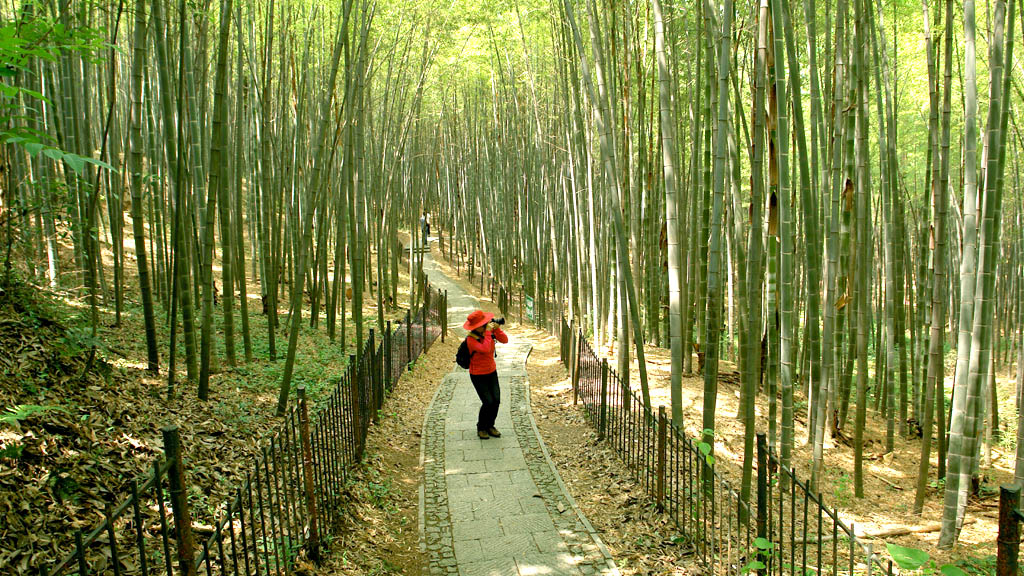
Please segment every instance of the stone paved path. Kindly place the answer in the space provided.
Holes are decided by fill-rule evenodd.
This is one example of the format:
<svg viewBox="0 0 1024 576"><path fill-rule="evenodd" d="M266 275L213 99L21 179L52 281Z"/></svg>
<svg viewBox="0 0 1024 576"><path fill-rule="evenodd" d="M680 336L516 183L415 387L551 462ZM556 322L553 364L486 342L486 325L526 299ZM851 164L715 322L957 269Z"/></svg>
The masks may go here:
<svg viewBox="0 0 1024 576"><path fill-rule="evenodd" d="M497 358L501 392L501 405L496 423L503 437L484 440L477 438L475 425L480 403L466 371L454 365L440 385L427 412L421 446L421 457L425 476L420 498L421 543L427 560L426 574L461 576L504 576L620 574L592 526L578 509L558 475L539 436L530 407L526 360L532 347L529 342L510 337L509 345L498 345ZM423 266L434 286L448 290L450 325L460 327L467 314L478 306L478 301L441 273L428 256Z"/></svg>

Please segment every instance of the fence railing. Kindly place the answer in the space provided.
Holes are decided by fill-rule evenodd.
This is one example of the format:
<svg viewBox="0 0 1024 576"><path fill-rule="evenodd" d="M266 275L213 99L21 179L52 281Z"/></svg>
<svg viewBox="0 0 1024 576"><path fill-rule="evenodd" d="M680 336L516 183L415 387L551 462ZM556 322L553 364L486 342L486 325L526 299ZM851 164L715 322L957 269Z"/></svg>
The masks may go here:
<svg viewBox="0 0 1024 576"><path fill-rule="evenodd" d="M192 575L272 576L290 574L300 551L313 560L319 559L326 538L340 523L349 475L362 458L370 423L376 420L384 400L408 366L447 330L447 295L426 285L422 304L393 327L389 321L382 338L371 331L332 391L313 408L308 405L304 387L297 389L297 400L271 435L264 440L244 479L240 479L215 526L194 525L189 509L187 473L177 427L163 428L165 456L153 463L151 472L130 484L130 495L120 503L107 505L105 517L88 531L76 531L73 549L57 560L47 559L37 567L41 576L108 574L113 576Z"/></svg>
<svg viewBox="0 0 1024 576"><path fill-rule="evenodd" d="M873 553L871 547L858 542L852 523L848 524L788 467L783 466L774 452L767 445L763 433L757 436L756 497L745 503L725 472L709 456L711 446L691 437L671 423L663 407L655 415L604 360L594 352L581 329L572 329L563 317L559 326L561 359L571 373L574 404L579 403L601 439L613 447L648 496L674 521L699 562L712 574L738 574L753 571L759 574L801 575L893 574L892 566Z"/></svg>

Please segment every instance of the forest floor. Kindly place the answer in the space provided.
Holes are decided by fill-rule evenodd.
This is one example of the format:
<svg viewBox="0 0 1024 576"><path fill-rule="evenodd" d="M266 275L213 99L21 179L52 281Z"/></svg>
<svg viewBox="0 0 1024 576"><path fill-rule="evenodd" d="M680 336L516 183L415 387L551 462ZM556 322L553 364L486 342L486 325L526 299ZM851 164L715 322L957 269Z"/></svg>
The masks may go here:
<svg viewBox="0 0 1024 576"><path fill-rule="evenodd" d="M848 424L841 430L844 439L832 438L825 444L821 479L818 487L826 504L837 509L840 517L848 525L854 524L859 540L874 543L874 550L884 555L886 543L924 550L939 564L958 561L985 570L995 565L999 485L1013 483L1017 412L1013 403L1014 383L1000 374L998 380L1003 442L993 442L991 464L981 468L982 480L978 494L970 498L964 526L958 544L948 552L937 547L943 507L944 483L935 479L938 462L934 442L929 471L931 475L922 516L912 515L920 461L921 439L916 437L902 438L897 429L892 453L885 451L886 419L875 409L867 409L864 437L864 498L856 498L854 488L854 455L852 446L854 406L851 402ZM717 398L715 453L720 469L724 463L735 486L739 485L744 447L744 425L736 416L740 407L740 376L734 363L722 361L720 365L719 389ZM795 445L791 461L798 477L804 481L810 479L814 445L808 441L807 397L798 391L795 400ZM648 345L645 350L653 406L670 406L671 357L669 350ZM700 435L703 410L703 376L683 376L682 403L685 429L694 439ZM768 431L768 401L765 394L759 394L755 410L757 431ZM946 396L948 400L952 392L955 357L947 358ZM634 358L630 385L638 391L640 386ZM912 533L874 538L874 534L895 532L902 529L916 529ZM615 349L607 348L598 353L614 359ZM869 392L869 403L873 405L874 399Z"/></svg>
<svg viewBox="0 0 1024 576"><path fill-rule="evenodd" d="M246 365L238 332L238 366L228 366L219 341L221 363L211 379L211 401L197 401L194 388L180 385L172 399L167 398L166 345L170 337L164 309L157 304L157 328L161 349L161 376L145 373L146 352L141 309L133 282L128 282L121 324L116 326L112 303L103 303L99 334L90 336L88 305L79 292L16 283L0 295L0 516L0 574L26 574L39 562L68 552L76 529L88 529L101 519L105 503L125 498L130 480L142 474L162 452L159 427L173 423L181 428L196 525L211 525L260 445L252 439L264 437L277 423L274 412L285 350L285 329L278 331L278 360L269 361L266 323L256 282L248 286L254 361ZM538 328L515 324L511 329L536 343L528 365L536 421L561 476L626 575L685 574L687 562L677 527L656 511L620 460L601 442L573 402L568 377L558 361L558 340ZM350 489L350 522L332 544L335 552L318 573L361 574L419 574L418 527L419 446L423 415L438 382L451 367L454 343L436 344L400 382L368 439L366 459ZM885 422L876 412L868 411L866 498L853 497L851 447L828 444L821 488L828 503L837 507L844 520L856 523L858 534L935 523L941 516L942 494L933 482L922 519L910 517L920 441L897 439L894 455L882 455ZM1000 393L1004 443L995 444L980 498L972 499L961 542L951 554L936 550L937 531L889 538L885 541L927 550L935 559L980 558L984 563L994 553L997 511L996 487L1012 478L1016 415L1011 393ZM329 341L323 324L310 329L306 310L299 344L294 387L304 383L314 401L341 375L353 348ZM738 377L733 366L724 362L719 396L716 454L738 479L744 428L733 418L738 408ZM667 350L647 347L653 403L667 406L670 361ZM697 436L704 383L699 377L686 377L683 401L688 433ZM795 462L800 476L807 479L811 451L806 439L806 402L798 398ZM434 257L444 271L493 310L495 305L451 269L435 248ZM402 264L399 305L407 301L407 264ZM184 382L184 351L179 341L177 359L178 383ZM767 407L757 406L758 429L766 429ZM125 276L134 277L134 262L129 249ZM363 311L376 314L376 303L368 299ZM288 310L281 310L282 327ZM1013 385L1000 379L1000 388Z"/></svg>
<svg viewBox="0 0 1024 576"><path fill-rule="evenodd" d="M826 504L837 509L845 524L854 524L857 536L884 555L886 543L925 550L936 563L957 562L963 567L982 573L994 572L998 513L998 486L1013 481L1017 413L1013 401L1013 382L1000 372L998 379L1002 441L993 443L991 465L981 467L982 481L979 494L970 499L965 524L958 544L951 552L937 549L943 502L943 483L931 480L921 518L912 515L920 455L920 439L896 437L892 454L884 453L885 420L876 410L868 409L865 433L864 498L855 498L853 480L854 462L852 446L832 438L825 446L823 470L819 488ZM734 363L720 362L715 451L718 465L738 490L744 446L744 426L735 416L739 409L739 374ZM545 400L565 413L562 419L571 426L552 426L537 419L546 443L557 445L562 437L584 434L596 439L578 407L572 407L571 388L562 367L554 365L545 393L536 395L534 401L543 413ZM645 348L653 408L670 405L671 356L668 350L653 345ZM807 442L807 400L799 392L795 401L795 448L792 458L798 478L806 481L810 476L813 445ZM697 374L683 377L682 405L685 431L693 438L700 436L703 407L703 377ZM606 445L577 440L563 462L555 458L568 485L583 485L595 478L584 473L587 461ZM613 509L633 495L643 493L629 484L627 474L621 479L588 488L597 500L606 500L605 506L595 508L599 518L602 510ZM761 393L756 407L757 431L768 431L768 399ZM448 275L455 277L456 271L435 247L434 256ZM631 386L638 391L640 387L635 358L631 369ZM876 538L871 535L914 528L912 533ZM479 286L459 277L461 285L479 295ZM600 356L615 358L614 346L596 350ZM933 442L930 475L935 476L937 458ZM852 438L853 409L851 405L850 423L843 433ZM550 335L537 329L535 341L541 342ZM558 340L554 340L553 363L558 364ZM947 374L951 374L955 357L947 358ZM952 376L946 382L948 396L952 390ZM541 381L531 366L531 380ZM665 526L661 533L670 533L672 526ZM519 308L517 301L509 308ZM585 443L587 450L577 449Z"/></svg>
<svg viewBox="0 0 1024 576"><path fill-rule="evenodd" d="M116 321L112 299L101 301L98 334L91 336L89 307L82 291L67 287L76 281L67 277L61 290L17 281L0 293L0 519L0 574L33 574L38 563L61 558L73 548L75 530L88 531L102 519L106 502L117 503L128 497L130 481L144 475L163 452L160 427L178 425L185 455L189 497L195 527L212 526L261 447L261 441L281 421L274 414L287 346L287 308L280 310L276 361L270 360L266 315L262 314L259 284L251 278L247 287L254 361L245 363L237 300L235 314L237 365L231 367L225 359L221 311L215 311L219 365L213 368L209 401L201 402L185 374L185 353L179 330L176 358L177 386L173 397L168 397L168 345L171 335L165 309L157 300L156 309L161 375L147 373L145 332L135 273L133 243L126 239L126 292L119 326ZM323 313L318 328L311 327L307 296L291 391L304 384L312 403L328 391L344 371L354 347L354 328L350 321L346 331L347 347L328 338ZM408 305L408 275L401 274L398 306ZM368 293L363 312L370 318L376 317L376 303ZM105 252L106 278L113 278L109 245ZM389 319L405 314L402 308L386 314ZM363 473L372 474L372 461Z"/></svg>

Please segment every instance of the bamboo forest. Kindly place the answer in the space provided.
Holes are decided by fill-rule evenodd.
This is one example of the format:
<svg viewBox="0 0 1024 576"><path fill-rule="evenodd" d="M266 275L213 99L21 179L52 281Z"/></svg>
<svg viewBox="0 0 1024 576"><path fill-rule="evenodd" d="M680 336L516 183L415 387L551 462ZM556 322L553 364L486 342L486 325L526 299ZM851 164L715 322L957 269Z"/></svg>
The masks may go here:
<svg viewBox="0 0 1024 576"><path fill-rule="evenodd" d="M1018 575L1024 515L1024 129L1023 7L1009 0L4 0L0 13L0 576L615 575Z"/></svg>

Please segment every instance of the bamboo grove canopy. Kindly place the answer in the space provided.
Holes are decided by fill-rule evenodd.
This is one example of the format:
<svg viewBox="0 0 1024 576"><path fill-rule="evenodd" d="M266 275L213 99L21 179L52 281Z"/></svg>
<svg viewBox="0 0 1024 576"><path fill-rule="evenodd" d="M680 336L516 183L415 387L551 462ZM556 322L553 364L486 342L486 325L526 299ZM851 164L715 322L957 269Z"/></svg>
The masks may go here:
<svg viewBox="0 0 1024 576"><path fill-rule="evenodd" d="M749 499L755 427L764 426L785 464L798 444L812 445L811 481L816 485L830 456L852 450L855 494L863 497L865 422L869 409L885 418L884 452L892 452L897 436L922 435L915 513L921 513L930 478L945 478L942 546L953 545L962 525L969 487L1011 415L999 415L998 372L1022 384L1024 264L1019 113L1024 75L1015 44L1024 28L1017 0L927 2L847 0L450 0L200 0L22 0L1 6L4 282L16 275L85 295L95 335L101 305L121 311L125 295L143 302L149 369L180 389L208 398L212 365L283 359L279 412L291 398L297 338L304 322L345 344L359 342L396 307L402 253L421 244L416 221L428 211L444 239L489 279L535 298L542 322L565 316L614 356L617 369L651 403L644 345L671 350L671 416L714 446L716 415L721 360L737 365L741 375L739 419L745 427L742 497ZM705 387L701 414L682 414L681 378L700 373ZM249 315L267 315L267 349L253 350ZM851 436L849 448L828 439ZM408 266L423 265L414 249Z"/></svg>

